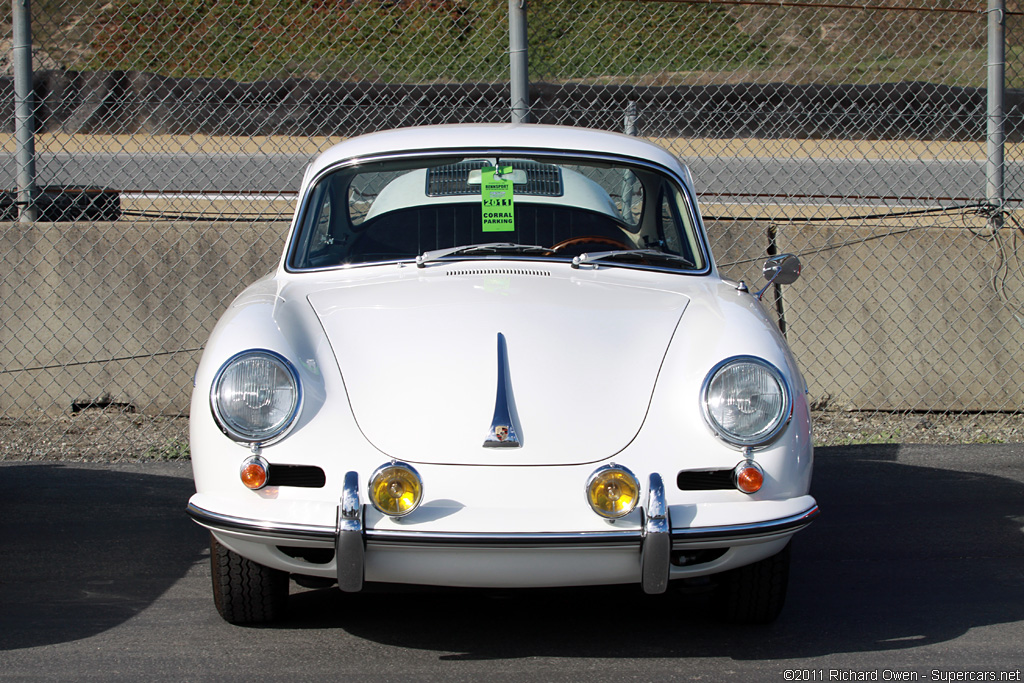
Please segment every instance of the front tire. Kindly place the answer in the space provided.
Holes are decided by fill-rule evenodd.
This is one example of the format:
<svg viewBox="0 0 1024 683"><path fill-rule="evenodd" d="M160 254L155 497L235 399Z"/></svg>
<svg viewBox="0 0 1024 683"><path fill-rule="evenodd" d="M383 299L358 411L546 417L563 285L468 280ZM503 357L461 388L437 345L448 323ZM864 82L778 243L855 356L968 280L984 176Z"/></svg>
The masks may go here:
<svg viewBox="0 0 1024 683"><path fill-rule="evenodd" d="M746 566L723 573L719 579L717 605L723 618L731 623L744 624L765 624L773 622L779 615L784 605L787 591L790 565L790 543L784 549L775 555Z"/></svg>
<svg viewBox="0 0 1024 683"><path fill-rule="evenodd" d="M224 620L235 625L268 623L280 619L286 610L289 587L289 575L285 572L266 567L247 559L225 547L211 533L210 540L210 551L214 602L219 613Z"/></svg>

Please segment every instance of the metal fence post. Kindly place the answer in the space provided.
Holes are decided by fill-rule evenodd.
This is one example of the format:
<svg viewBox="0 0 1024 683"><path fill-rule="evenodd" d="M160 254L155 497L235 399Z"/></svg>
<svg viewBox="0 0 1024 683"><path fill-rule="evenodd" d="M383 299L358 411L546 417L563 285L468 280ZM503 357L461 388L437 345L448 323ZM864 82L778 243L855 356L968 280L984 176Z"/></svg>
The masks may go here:
<svg viewBox="0 0 1024 683"><path fill-rule="evenodd" d="M34 222L38 216L35 201L35 169L32 52L30 5L29 0L12 0L12 60L15 90L15 124L17 180L17 203L20 222Z"/></svg>
<svg viewBox="0 0 1024 683"><path fill-rule="evenodd" d="M509 0L509 26L511 113L513 123L530 123L530 118L527 23L526 12L526 0Z"/></svg>
<svg viewBox="0 0 1024 683"><path fill-rule="evenodd" d="M990 208L989 227L993 229L1002 227L1004 202L1004 99L1005 77L1005 0L988 0L987 18L988 30L987 99L987 153L986 176L986 198Z"/></svg>

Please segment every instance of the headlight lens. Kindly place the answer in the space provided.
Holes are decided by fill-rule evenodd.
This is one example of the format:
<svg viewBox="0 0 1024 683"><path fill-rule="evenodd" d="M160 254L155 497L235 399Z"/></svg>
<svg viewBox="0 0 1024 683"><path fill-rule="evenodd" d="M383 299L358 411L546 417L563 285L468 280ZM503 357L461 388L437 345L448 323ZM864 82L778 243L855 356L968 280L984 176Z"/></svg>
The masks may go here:
<svg viewBox="0 0 1024 683"><path fill-rule="evenodd" d="M635 508L639 498L640 490L639 482L630 470L624 467L616 465L607 465L595 471L588 480L586 490L588 503L597 514L603 517L611 519L622 517L630 513Z"/></svg>
<svg viewBox="0 0 1024 683"><path fill-rule="evenodd" d="M378 468L371 477L369 484L369 496L374 507L383 514L393 517L400 517L408 514L417 508L421 501L423 491L422 482L418 473L410 466L403 463L394 463Z"/></svg>
<svg viewBox="0 0 1024 683"><path fill-rule="evenodd" d="M736 357L725 361L714 368L706 379L702 393L702 403L705 419L714 431L728 443L741 447L752 447L767 443L777 435L789 418L791 405L790 392L782 375L775 367L763 360L752 357Z"/></svg>
<svg viewBox="0 0 1024 683"><path fill-rule="evenodd" d="M214 416L220 427L235 440L248 443L266 443L282 435L291 427L299 413L301 393L297 371L285 358L271 351L254 350L244 352L233 357L217 372L211 392L211 404Z"/></svg>

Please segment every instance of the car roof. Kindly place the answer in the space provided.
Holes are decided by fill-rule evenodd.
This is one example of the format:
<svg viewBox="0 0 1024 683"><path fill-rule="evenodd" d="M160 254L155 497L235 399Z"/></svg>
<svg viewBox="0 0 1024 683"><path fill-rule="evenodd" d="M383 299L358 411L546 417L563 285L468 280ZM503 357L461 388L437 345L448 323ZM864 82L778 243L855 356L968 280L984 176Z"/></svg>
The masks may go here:
<svg viewBox="0 0 1024 683"><path fill-rule="evenodd" d="M684 174L680 162L666 150L641 138L601 130L562 126L508 123L504 124L456 124L403 128L368 134L344 141L323 152L312 164L306 179L325 168L350 159L375 156L397 152L416 151L426 152L457 149L526 149L609 154L648 160Z"/></svg>

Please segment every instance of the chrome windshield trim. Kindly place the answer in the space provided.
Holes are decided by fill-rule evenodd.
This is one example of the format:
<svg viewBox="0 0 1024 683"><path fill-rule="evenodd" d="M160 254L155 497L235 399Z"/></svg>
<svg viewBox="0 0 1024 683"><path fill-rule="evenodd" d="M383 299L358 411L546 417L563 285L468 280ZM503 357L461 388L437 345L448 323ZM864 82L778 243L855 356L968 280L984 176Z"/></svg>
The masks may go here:
<svg viewBox="0 0 1024 683"><path fill-rule="evenodd" d="M265 521L239 517L208 511L189 502L187 509L188 515L199 524L209 529L252 534L289 539L299 539L320 540L333 542L336 535L336 528L331 526L307 525Z"/></svg>
<svg viewBox="0 0 1024 683"><path fill-rule="evenodd" d="M692 542L724 541L768 537L784 533L794 533L809 525L819 514L819 506L815 504L805 511L780 519L734 525L672 529L671 534L674 547Z"/></svg>
<svg viewBox="0 0 1024 683"><path fill-rule="evenodd" d="M406 150L395 152L379 153L341 159L323 168L309 180L308 188L312 188L326 176L340 169L387 161L423 158L446 158L456 156L524 155L549 159L620 163L624 162L668 176L678 182L691 217L695 221L696 237L704 264L701 269L686 270L675 268L616 263L614 267L691 276L706 276L714 271L714 262L706 229L694 195L695 189L690 184L692 180L670 168L654 161L624 154L579 150L570 151L531 147L494 146L490 147L464 147ZM297 268L293 264L299 238L299 230L307 210L311 192L298 196L299 204L290 224L283 265L285 272L294 274L320 272L394 264L405 265L416 265L416 258L395 259L309 268ZM451 257L451 260L473 259L530 260L520 255L468 255L464 257ZM532 260L572 263L572 258L559 259L552 257L541 259L532 256Z"/></svg>

